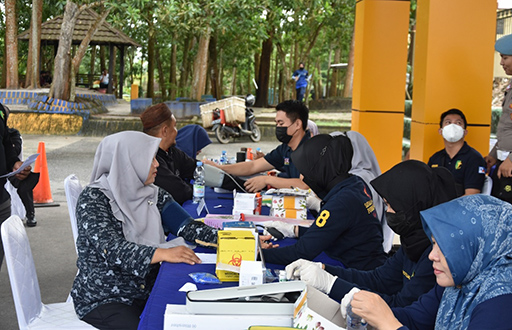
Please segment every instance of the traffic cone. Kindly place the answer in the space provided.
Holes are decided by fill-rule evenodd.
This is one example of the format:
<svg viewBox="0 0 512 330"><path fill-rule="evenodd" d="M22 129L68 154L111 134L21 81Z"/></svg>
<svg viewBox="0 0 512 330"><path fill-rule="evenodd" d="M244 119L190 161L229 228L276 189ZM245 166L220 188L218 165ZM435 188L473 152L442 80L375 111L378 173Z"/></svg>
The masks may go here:
<svg viewBox="0 0 512 330"><path fill-rule="evenodd" d="M39 203L44 204L49 203L53 203L51 192L49 176L45 148L45 143L40 140L38 147L38 151L39 155L36 160L34 166L34 173L40 173L39 181L37 185L34 187L33 192L34 203Z"/></svg>

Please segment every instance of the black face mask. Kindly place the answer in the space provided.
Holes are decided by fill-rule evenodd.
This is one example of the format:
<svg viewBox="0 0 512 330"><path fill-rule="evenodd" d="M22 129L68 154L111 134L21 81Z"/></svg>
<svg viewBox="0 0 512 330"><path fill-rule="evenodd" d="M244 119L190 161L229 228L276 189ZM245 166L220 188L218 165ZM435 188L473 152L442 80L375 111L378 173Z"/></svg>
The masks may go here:
<svg viewBox="0 0 512 330"><path fill-rule="evenodd" d="M406 219L406 215L405 212L401 211L399 212L393 213L389 212L385 212L386 214L386 219L387 223L392 230L397 234L400 235L404 235L408 234L411 230L412 229L409 223Z"/></svg>
<svg viewBox="0 0 512 330"><path fill-rule="evenodd" d="M277 126L275 132L276 137L278 140L279 141L286 144L291 140L293 136L287 134L287 131L288 127L281 126Z"/></svg>

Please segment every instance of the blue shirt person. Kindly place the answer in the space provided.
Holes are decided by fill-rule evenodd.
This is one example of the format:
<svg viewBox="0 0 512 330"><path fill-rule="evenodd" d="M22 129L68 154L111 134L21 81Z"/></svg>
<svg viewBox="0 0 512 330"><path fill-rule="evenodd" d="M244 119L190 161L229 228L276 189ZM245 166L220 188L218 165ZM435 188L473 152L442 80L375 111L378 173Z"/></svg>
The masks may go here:
<svg viewBox="0 0 512 330"><path fill-rule="evenodd" d="M308 84L309 77L310 77L308 72L304 67L304 63L300 62L298 70L294 71L292 78L295 79L296 83L296 90L297 94L296 99L299 101L303 101L306 90L306 88Z"/></svg>

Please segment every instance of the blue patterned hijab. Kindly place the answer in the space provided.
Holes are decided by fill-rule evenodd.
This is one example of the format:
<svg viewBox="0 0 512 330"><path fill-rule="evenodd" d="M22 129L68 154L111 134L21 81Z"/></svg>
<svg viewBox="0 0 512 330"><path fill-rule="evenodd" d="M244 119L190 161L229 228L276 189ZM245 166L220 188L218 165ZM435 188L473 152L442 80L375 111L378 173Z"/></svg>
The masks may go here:
<svg viewBox="0 0 512 330"><path fill-rule="evenodd" d="M421 212L424 229L428 237L434 237L441 251L446 259L454 280L455 286L446 288L440 303L436 320L436 329L467 329L472 313L478 304L498 296L512 293L512 205L490 196L484 195L472 195L462 197Z"/></svg>

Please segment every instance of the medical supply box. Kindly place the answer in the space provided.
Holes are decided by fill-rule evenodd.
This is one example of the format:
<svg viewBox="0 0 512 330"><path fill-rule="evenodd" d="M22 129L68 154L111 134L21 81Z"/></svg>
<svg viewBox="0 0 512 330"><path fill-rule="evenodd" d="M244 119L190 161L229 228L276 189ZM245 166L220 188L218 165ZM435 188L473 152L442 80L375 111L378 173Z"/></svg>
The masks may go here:
<svg viewBox="0 0 512 330"><path fill-rule="evenodd" d="M238 229L218 230L218 237L217 259L216 274L220 281L234 282L239 282L239 270L242 260L256 261L258 241L258 233L253 229L246 229L236 228Z"/></svg>

